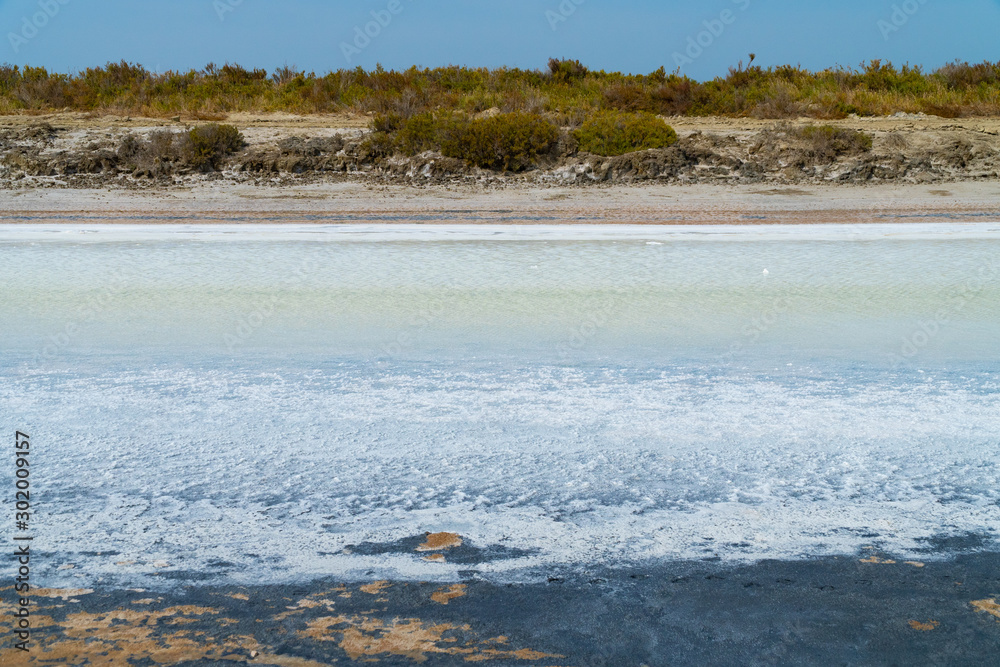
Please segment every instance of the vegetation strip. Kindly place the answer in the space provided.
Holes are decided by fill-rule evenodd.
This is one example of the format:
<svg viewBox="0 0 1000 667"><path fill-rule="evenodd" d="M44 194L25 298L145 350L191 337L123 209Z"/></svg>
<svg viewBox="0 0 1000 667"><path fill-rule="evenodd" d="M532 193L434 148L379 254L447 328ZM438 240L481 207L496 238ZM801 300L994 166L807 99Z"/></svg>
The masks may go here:
<svg viewBox="0 0 1000 667"><path fill-rule="evenodd" d="M154 73L137 64L124 61L72 74L50 72L43 67L0 65L0 114L69 110L164 117L195 113L209 120L238 110L259 112L397 114L406 118L422 113L455 112L471 116L494 108L506 113L520 112L544 114L560 125L580 125L597 111L646 112L660 115L838 119L851 115L870 116L921 112L945 117L1000 116L1000 62L974 64L956 62L930 72L873 59L856 69L832 68L814 72L790 65L765 68L740 64L723 77L701 82L661 68L646 75L591 70L578 61L552 59L546 71L509 68L494 69L459 67L427 69L411 68L406 71L347 69L321 74L283 67L270 74L264 69L249 70L233 63L185 72Z"/></svg>

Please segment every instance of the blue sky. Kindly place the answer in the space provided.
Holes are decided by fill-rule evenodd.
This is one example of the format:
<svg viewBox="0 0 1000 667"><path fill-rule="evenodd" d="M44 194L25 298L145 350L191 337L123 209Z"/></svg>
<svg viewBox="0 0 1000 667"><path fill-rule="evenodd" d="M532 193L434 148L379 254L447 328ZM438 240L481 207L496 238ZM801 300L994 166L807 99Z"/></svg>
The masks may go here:
<svg viewBox="0 0 1000 667"><path fill-rule="evenodd" d="M124 59L158 70L200 68L209 62L232 62L271 70L284 63L319 72L353 66L397 68L446 65L543 67L550 56L578 58L592 68L647 73L662 65L702 79L718 75L753 51L762 65L795 63L813 69L836 65L853 66L874 58L935 67L952 60L1000 60L1000 2L994 0L723 0L680 1L664 0L151 0L0 0L0 62L39 65L66 72ZM373 37L354 39L366 26ZM371 22L381 16L384 26Z"/></svg>

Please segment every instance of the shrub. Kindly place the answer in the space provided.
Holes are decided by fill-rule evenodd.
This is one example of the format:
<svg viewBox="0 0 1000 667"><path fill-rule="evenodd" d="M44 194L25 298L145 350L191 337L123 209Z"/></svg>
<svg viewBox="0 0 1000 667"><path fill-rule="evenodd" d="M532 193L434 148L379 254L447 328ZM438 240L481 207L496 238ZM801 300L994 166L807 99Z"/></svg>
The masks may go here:
<svg viewBox="0 0 1000 667"><path fill-rule="evenodd" d="M445 156L463 159L477 167L507 171L519 171L529 167L538 155L549 151L558 141L560 133L556 126L537 114L516 112L472 120L464 123L452 121L443 139L441 150Z"/></svg>
<svg viewBox="0 0 1000 667"><path fill-rule="evenodd" d="M235 126L223 124L212 123L204 125L197 126L189 132L185 148L187 162L192 166L203 171L210 171L218 168L224 157L242 148L244 144L244 137Z"/></svg>
<svg viewBox="0 0 1000 667"><path fill-rule="evenodd" d="M271 76L272 82L277 86L283 86L301 77L305 74L294 67L291 67L287 65L277 68Z"/></svg>
<svg viewBox="0 0 1000 667"><path fill-rule="evenodd" d="M395 136L397 148L407 155L414 155L429 150L437 150L446 139L444 134L450 120L438 115L429 112L415 115L408 119L401 122Z"/></svg>
<svg viewBox="0 0 1000 667"><path fill-rule="evenodd" d="M614 156L636 151L668 147L677 141L676 132L660 118L649 113L629 113L605 112L597 115L583 124L574 134L580 145L580 150L604 156Z"/></svg>
<svg viewBox="0 0 1000 667"><path fill-rule="evenodd" d="M374 118L371 125L372 133L368 139L369 143L379 146L379 154L391 153L396 150L411 156L429 150L438 150L450 136L450 131L461 123L454 114L436 114L429 111L405 118L397 113L381 114Z"/></svg>
<svg viewBox="0 0 1000 667"><path fill-rule="evenodd" d="M396 141L394 135L384 132L373 132L362 141L359 146L359 155L364 158L369 157L380 158L389 157L396 151Z"/></svg>
<svg viewBox="0 0 1000 667"><path fill-rule="evenodd" d="M859 131L824 125L800 127L792 127L786 124L781 124L771 128L765 129L760 135L750 153L780 151L789 164L805 168L835 163L842 156L855 156L870 152L873 144L872 136Z"/></svg>
<svg viewBox="0 0 1000 667"><path fill-rule="evenodd" d="M994 86L1000 83L1000 63L992 64L988 62L972 65L966 62L955 61L942 67L935 73L946 85L950 90L958 90L976 88L982 85Z"/></svg>
<svg viewBox="0 0 1000 667"><path fill-rule="evenodd" d="M20 69L17 65L4 64L0 66L0 93L8 94L15 89L16 85L20 80Z"/></svg>
<svg viewBox="0 0 1000 667"><path fill-rule="evenodd" d="M700 85L688 78L671 75L658 87L651 92L651 102L654 111L662 114L673 115L685 115L691 109L694 104Z"/></svg>
<svg viewBox="0 0 1000 667"><path fill-rule="evenodd" d="M374 132L392 134L398 132L406 122L399 114L380 114L375 117L372 122L371 128Z"/></svg>
<svg viewBox="0 0 1000 667"><path fill-rule="evenodd" d="M187 138L187 134L164 130L156 130L144 139L132 134L124 136L117 150L117 162L120 167L133 171L137 175L143 175L154 177L172 173L175 165L183 162L182 145Z"/></svg>
<svg viewBox="0 0 1000 667"><path fill-rule="evenodd" d="M832 126L825 125L821 126L808 126L792 131L792 135L797 135L818 155L836 157L842 155L858 154L868 152L872 149L873 141L872 136L857 130L837 128Z"/></svg>
<svg viewBox="0 0 1000 667"><path fill-rule="evenodd" d="M649 96L645 90L637 85L620 83L613 85L603 93L604 108L626 111L638 111L647 110L651 103Z"/></svg>
<svg viewBox="0 0 1000 667"><path fill-rule="evenodd" d="M577 60L561 59L551 58L548 63L551 77L556 81L562 83L569 83L575 80L585 78L588 73L588 69Z"/></svg>

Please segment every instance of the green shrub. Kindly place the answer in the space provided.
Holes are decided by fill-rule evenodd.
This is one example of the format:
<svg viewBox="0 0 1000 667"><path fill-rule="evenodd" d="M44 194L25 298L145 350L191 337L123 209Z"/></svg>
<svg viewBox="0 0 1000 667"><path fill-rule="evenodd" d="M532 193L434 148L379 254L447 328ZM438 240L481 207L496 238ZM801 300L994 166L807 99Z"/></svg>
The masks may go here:
<svg viewBox="0 0 1000 667"><path fill-rule="evenodd" d="M615 156L636 151L668 147L677 141L677 134L666 122L650 113L637 113L603 112L595 116L583 124L574 134L580 145L580 150L604 156Z"/></svg>
<svg viewBox="0 0 1000 667"><path fill-rule="evenodd" d="M482 168L509 171L519 171L529 167L538 155L549 151L558 140L560 135L559 129L553 124L537 114L515 112L463 122L452 121L442 142L441 151L446 156L465 160L471 164Z"/></svg>
<svg viewBox="0 0 1000 667"><path fill-rule="evenodd" d="M548 63L550 74L555 81L562 83L569 83L575 80L586 78L589 70L577 60L561 59L550 58Z"/></svg>
<svg viewBox="0 0 1000 667"><path fill-rule="evenodd" d="M219 168L224 157L242 148L244 144L244 137L235 126L213 123L194 127L189 133L186 149L186 157L189 164L198 169L208 171Z"/></svg>
<svg viewBox="0 0 1000 667"><path fill-rule="evenodd" d="M454 114L425 112L411 117L403 122L395 134L398 149L408 155L413 155L430 150L439 150L443 144L449 143L468 121Z"/></svg>

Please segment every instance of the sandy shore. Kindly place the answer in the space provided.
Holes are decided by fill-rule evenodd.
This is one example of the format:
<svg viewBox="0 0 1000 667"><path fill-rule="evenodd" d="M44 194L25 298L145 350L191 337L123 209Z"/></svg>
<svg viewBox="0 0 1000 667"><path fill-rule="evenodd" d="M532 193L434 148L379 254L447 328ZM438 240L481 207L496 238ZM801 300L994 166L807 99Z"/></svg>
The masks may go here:
<svg viewBox="0 0 1000 667"><path fill-rule="evenodd" d="M758 186L668 185L486 189L335 183L269 188L224 182L210 182L180 189L131 191L127 190L33 189L6 192L0 200L0 223L77 221L81 218L115 222L181 222L189 216L200 222L379 222L401 222L416 218L423 222L485 223L682 224L866 223L940 220L986 222L1000 219L1000 182L953 183L946 186L833 186L763 187Z"/></svg>

